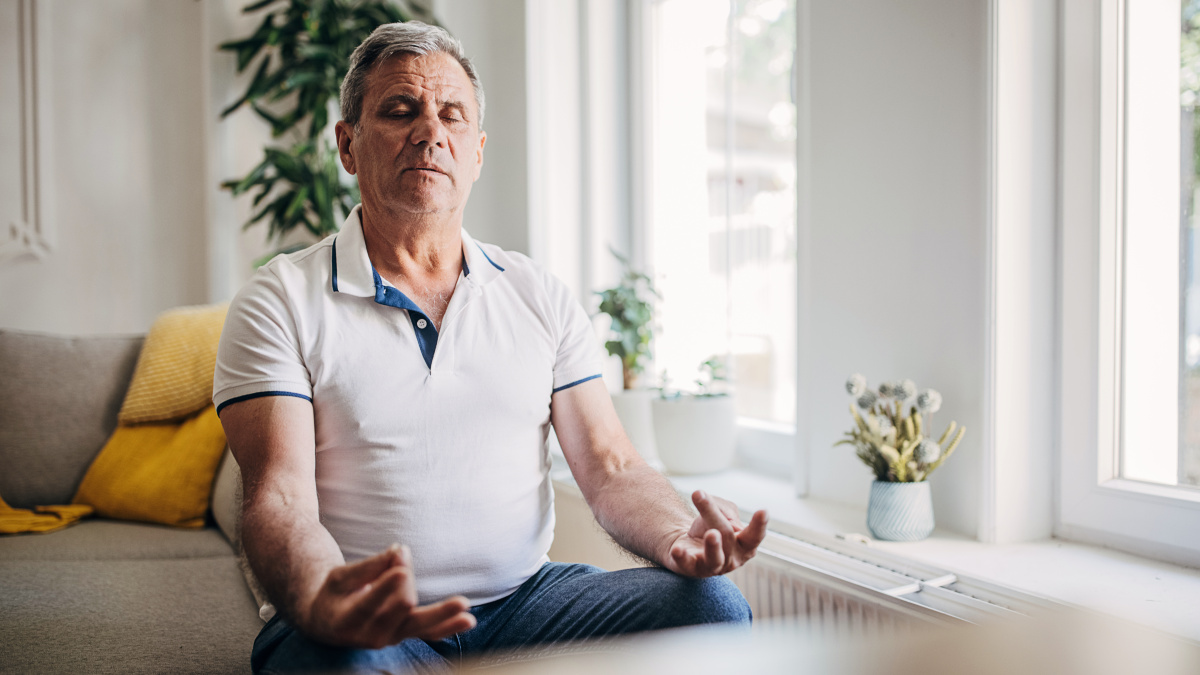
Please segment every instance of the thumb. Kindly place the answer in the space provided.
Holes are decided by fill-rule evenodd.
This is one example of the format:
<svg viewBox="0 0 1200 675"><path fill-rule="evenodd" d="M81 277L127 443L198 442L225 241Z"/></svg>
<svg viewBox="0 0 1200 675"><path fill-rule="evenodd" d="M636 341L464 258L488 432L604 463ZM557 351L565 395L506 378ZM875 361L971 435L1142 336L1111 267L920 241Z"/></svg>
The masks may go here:
<svg viewBox="0 0 1200 675"><path fill-rule="evenodd" d="M359 561L334 568L329 575L329 579L334 589L342 593L346 593L371 583L387 570L395 566L404 565L407 559L406 552L399 544L393 544L389 548L374 556Z"/></svg>

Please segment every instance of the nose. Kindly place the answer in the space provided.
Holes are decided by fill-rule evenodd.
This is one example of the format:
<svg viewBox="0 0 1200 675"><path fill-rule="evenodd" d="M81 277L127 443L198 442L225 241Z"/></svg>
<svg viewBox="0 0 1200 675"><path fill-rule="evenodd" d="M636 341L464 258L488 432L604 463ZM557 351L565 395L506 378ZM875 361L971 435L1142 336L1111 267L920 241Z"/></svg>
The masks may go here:
<svg viewBox="0 0 1200 675"><path fill-rule="evenodd" d="M410 139L415 146L425 144L444 148L446 144L446 132L436 111L427 109L416 117Z"/></svg>

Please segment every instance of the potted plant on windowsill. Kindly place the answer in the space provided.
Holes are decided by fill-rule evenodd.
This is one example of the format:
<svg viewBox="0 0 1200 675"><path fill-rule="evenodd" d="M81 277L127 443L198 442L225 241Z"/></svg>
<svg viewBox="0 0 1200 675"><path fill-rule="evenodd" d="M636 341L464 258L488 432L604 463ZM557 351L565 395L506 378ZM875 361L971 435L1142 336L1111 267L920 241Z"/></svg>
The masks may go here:
<svg viewBox="0 0 1200 675"><path fill-rule="evenodd" d="M875 474L868 505L867 525L877 539L893 541L914 541L926 538L934 529L934 516L927 477L947 460L958 446L966 430L952 422L936 442L925 435L933 414L941 408L942 396L935 390L927 389L919 393L912 380L882 383L877 392L868 388L865 377L856 373L847 380L846 390L854 399L849 408L856 424L837 445L855 446L857 455Z"/></svg>
<svg viewBox="0 0 1200 675"><path fill-rule="evenodd" d="M659 297L650 277L634 269L628 259L613 250L612 253L622 265L623 273L617 286L596 293L600 296L599 312L610 316L610 338L604 343L608 353L619 358L622 366L622 390L612 395L614 407L630 440L645 460L653 465L659 464L657 455L650 402L655 393L653 389L637 388L638 379L651 357L651 342L653 335L653 299Z"/></svg>
<svg viewBox="0 0 1200 675"><path fill-rule="evenodd" d="M652 403L655 433L660 459L668 472L674 474L697 474L721 471L732 465L736 447L736 423L733 397L723 388L727 380L725 362L721 357L713 356L700 365L701 375L695 382L696 392L669 391L665 380L659 396Z"/></svg>

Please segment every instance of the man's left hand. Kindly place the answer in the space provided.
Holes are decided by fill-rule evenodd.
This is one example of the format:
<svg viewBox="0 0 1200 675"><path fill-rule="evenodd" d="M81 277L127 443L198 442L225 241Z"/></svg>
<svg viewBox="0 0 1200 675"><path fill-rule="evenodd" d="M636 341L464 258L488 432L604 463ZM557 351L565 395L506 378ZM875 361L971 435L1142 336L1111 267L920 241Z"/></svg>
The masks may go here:
<svg viewBox="0 0 1200 675"><path fill-rule="evenodd" d="M725 574L738 568L754 556L759 545L766 535L768 518L765 510L759 510L754 513L748 525L742 525L737 507L733 503L698 490L691 497L699 513L687 532L679 536L671 545L664 565L669 569L681 575L695 577L707 577Z"/></svg>

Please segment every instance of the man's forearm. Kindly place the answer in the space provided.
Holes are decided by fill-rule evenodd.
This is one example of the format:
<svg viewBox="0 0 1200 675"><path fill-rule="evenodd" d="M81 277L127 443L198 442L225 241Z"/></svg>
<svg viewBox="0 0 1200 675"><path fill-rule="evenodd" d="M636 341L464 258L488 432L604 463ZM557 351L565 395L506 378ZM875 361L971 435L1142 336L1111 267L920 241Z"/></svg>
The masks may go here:
<svg viewBox="0 0 1200 675"><path fill-rule="evenodd" d="M611 472L604 483L593 491L589 504L599 523L619 545L633 553L657 564L665 565L672 543L687 531L695 515L679 496L670 482L658 472L639 459Z"/></svg>
<svg viewBox="0 0 1200 675"><path fill-rule="evenodd" d="M329 571L345 562L337 543L319 520L300 514L277 496L265 497L244 504L242 519L242 543L252 569L278 610L299 627L308 621L307 611Z"/></svg>

